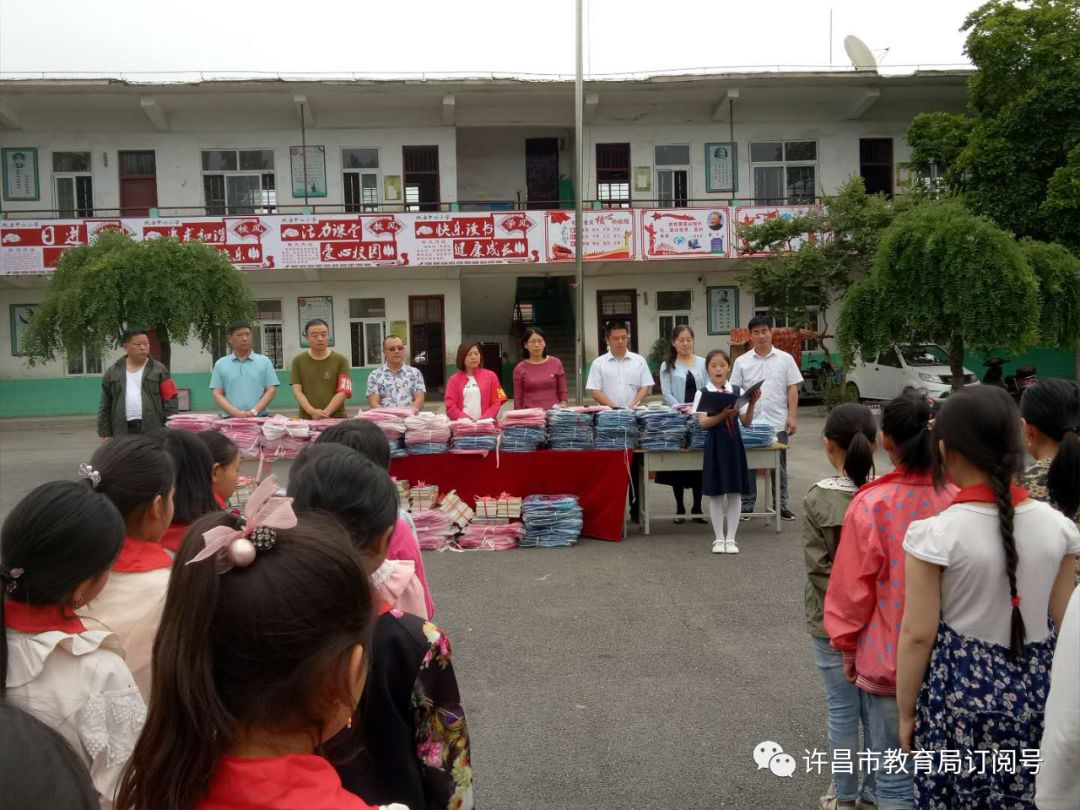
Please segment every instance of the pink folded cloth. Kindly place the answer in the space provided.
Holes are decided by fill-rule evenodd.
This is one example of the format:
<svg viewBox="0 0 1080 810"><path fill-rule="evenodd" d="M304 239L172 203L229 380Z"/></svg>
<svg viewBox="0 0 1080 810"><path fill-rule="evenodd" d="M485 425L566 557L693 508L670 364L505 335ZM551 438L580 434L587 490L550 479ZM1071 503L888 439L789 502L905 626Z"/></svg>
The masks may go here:
<svg viewBox="0 0 1080 810"><path fill-rule="evenodd" d="M396 560L386 559L380 568L370 575L371 585L382 598L392 607L426 620L430 619L425 600L425 591L417 576L414 562L410 560Z"/></svg>
<svg viewBox="0 0 1080 810"><path fill-rule="evenodd" d="M192 432L200 432L212 429L215 423L221 419L218 415L210 413L179 413L168 418L167 422L167 426L173 429L186 430Z"/></svg>
<svg viewBox="0 0 1080 810"><path fill-rule="evenodd" d="M426 616L429 620L435 616L435 606L431 596L422 559L421 548L408 523L404 518L399 517L388 545L387 560L408 561L413 563L415 572L423 591Z"/></svg>
<svg viewBox="0 0 1080 810"><path fill-rule="evenodd" d="M462 549L490 550L494 551L509 550L517 547L523 532L523 527L521 523L510 523L503 525L486 525L474 523L469 523L457 542Z"/></svg>
<svg viewBox="0 0 1080 810"><path fill-rule="evenodd" d="M514 426L544 428L546 425L546 411L538 408L528 408L508 411L501 416L500 423L504 428Z"/></svg>

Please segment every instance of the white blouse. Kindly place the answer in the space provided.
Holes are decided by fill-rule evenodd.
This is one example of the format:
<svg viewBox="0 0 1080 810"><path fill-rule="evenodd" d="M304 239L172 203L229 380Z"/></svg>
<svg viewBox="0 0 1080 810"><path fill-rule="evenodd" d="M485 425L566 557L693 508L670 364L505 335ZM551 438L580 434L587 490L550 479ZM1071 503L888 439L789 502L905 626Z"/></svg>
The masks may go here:
<svg viewBox="0 0 1080 810"><path fill-rule="evenodd" d="M86 763L103 809L111 808L122 770L130 756L145 720L146 709L131 672L122 658L116 635L102 630L87 630L75 635L56 630L33 634L24 633L8 628L7 633L8 655L7 696L11 703L28 712L63 736Z"/></svg>

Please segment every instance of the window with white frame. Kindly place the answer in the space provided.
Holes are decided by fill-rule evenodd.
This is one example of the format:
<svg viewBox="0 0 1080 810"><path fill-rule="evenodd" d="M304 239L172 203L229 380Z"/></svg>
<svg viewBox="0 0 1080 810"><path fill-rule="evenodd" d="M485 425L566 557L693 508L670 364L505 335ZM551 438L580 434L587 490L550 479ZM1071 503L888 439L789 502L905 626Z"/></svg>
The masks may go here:
<svg viewBox="0 0 1080 810"><path fill-rule="evenodd" d="M85 346L80 354L67 355L66 362L66 372L68 376L99 375L103 373L102 359L97 350L91 346Z"/></svg>
<svg viewBox="0 0 1080 810"><path fill-rule="evenodd" d="M278 299L256 301L257 311L257 321L252 330L253 336L253 351L265 355L271 362L275 370L284 368L282 300Z"/></svg>
<svg viewBox="0 0 1080 810"><path fill-rule="evenodd" d="M690 145L659 145L654 148L657 199L659 207L683 207L688 206L690 177Z"/></svg>
<svg viewBox="0 0 1080 810"><path fill-rule="evenodd" d="M674 330L678 325L690 325L692 305L692 293L689 289L679 291L662 291L656 293L656 302L658 318L658 335L666 340L670 341Z"/></svg>
<svg viewBox="0 0 1080 810"><path fill-rule="evenodd" d="M752 168L754 199L758 204L773 205L814 203L816 195L817 145L815 141L770 141L750 143L750 157Z"/></svg>
<svg viewBox="0 0 1080 810"><path fill-rule="evenodd" d="M349 299L350 335L351 341L351 367L368 367L381 365L383 361L382 346L385 335L385 298L364 298L362 299Z"/></svg>
<svg viewBox="0 0 1080 810"><path fill-rule="evenodd" d="M816 307L806 307L806 319L784 318L778 318L773 314L768 297L764 296L754 296L754 302L753 313L754 317L762 316L773 318L773 327L786 327L801 328L820 331L821 317L820 310ZM803 340L803 351L812 351L818 348L817 342L811 339ZM816 291L816 287L811 289Z"/></svg>
<svg viewBox="0 0 1080 810"><path fill-rule="evenodd" d="M345 212L354 213L378 210L380 177L379 164L379 150L375 148L350 148L342 150L343 183L345 208Z"/></svg>
<svg viewBox="0 0 1080 810"><path fill-rule="evenodd" d="M52 152L53 171L55 187L57 215L62 218L93 217L92 153L88 151Z"/></svg>
<svg viewBox="0 0 1080 810"><path fill-rule="evenodd" d="M204 194L206 213L212 216L266 214L276 211L277 200L273 149L228 149L224 150L203 150L201 154Z"/></svg>

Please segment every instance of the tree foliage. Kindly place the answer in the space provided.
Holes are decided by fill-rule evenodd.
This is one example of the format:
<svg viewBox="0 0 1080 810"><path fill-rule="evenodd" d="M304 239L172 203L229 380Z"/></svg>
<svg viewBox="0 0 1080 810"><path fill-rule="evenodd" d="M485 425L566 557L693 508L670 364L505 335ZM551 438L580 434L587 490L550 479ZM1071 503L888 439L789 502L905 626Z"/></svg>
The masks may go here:
<svg viewBox="0 0 1080 810"><path fill-rule="evenodd" d="M1067 346L1080 339L1080 260L1061 245L1024 239L1019 244L1038 281L1039 289L1038 322L1039 344L1045 346Z"/></svg>
<svg viewBox="0 0 1080 810"><path fill-rule="evenodd" d="M222 253L198 241L186 242L163 238L137 242L121 234L105 230L91 243L66 252L62 257L26 330L25 345L31 363L53 360L57 354L79 355L87 345L100 351L117 341L124 328L136 325L157 330L163 360L168 364L171 341L187 342L193 334L206 350L210 348L230 320L253 317L255 309L247 279Z"/></svg>
<svg viewBox="0 0 1080 810"><path fill-rule="evenodd" d="M1053 221L1057 240L1071 249L1076 255L1080 256L1080 144L1070 151L1066 165L1058 168L1050 179L1046 198L1042 205L1043 212L1047 219Z"/></svg>
<svg viewBox="0 0 1080 810"><path fill-rule="evenodd" d="M955 189L961 185L955 170L956 164L970 137L971 122L965 115L937 111L918 114L911 122L906 137L912 149L911 168L924 177L936 176L940 187Z"/></svg>
<svg viewBox="0 0 1080 810"><path fill-rule="evenodd" d="M938 342L948 348L955 387L960 383L965 347L984 352L1003 345L1019 348L1035 345L1040 339L1040 285L1026 253L1046 246L1024 248L986 218L975 216L956 200L930 201L899 214L883 235L868 277L854 286L842 304L837 333L846 364L852 364L856 352L870 358L894 343L928 341Z"/></svg>

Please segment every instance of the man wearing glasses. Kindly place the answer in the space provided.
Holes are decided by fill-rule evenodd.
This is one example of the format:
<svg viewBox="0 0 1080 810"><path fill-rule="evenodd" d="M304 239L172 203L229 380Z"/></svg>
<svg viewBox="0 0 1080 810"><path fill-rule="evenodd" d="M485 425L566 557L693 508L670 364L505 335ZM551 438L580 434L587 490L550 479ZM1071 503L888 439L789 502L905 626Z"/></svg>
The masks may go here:
<svg viewBox="0 0 1080 810"><path fill-rule="evenodd" d="M395 335L388 335L382 344L386 362L370 374L367 381L366 393L369 404L373 407L410 408L418 412L424 404L426 388L421 372L416 368L405 364L405 345L401 338Z"/></svg>

